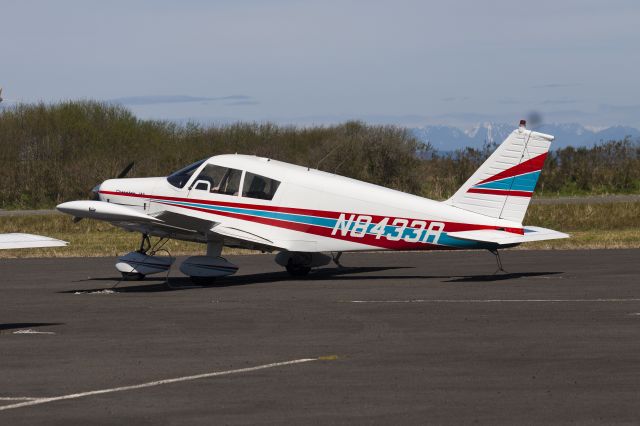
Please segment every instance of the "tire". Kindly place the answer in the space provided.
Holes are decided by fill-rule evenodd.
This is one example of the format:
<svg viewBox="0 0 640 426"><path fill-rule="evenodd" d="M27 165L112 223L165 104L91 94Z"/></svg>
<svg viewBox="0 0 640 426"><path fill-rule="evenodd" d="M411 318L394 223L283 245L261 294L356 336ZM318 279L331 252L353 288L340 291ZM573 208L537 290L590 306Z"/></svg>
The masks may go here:
<svg viewBox="0 0 640 426"><path fill-rule="evenodd" d="M304 276L308 275L311 269L310 267L302 266L289 263L286 267L287 272L291 275L299 277L300 276Z"/></svg>

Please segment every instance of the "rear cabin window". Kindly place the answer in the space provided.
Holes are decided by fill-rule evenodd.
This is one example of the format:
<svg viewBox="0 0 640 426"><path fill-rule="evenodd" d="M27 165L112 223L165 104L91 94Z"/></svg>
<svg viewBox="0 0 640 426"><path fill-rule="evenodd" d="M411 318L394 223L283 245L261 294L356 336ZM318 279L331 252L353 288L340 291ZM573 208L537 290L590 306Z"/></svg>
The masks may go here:
<svg viewBox="0 0 640 426"><path fill-rule="evenodd" d="M212 193L216 193L228 195L238 195L239 193L242 171L237 169L229 168L211 164L208 164L200 173L194 182L194 188L200 190L208 190ZM205 181L209 183L208 188L205 187L208 185L203 185L198 181Z"/></svg>
<svg viewBox="0 0 640 426"><path fill-rule="evenodd" d="M255 174L248 172L246 172L243 186L242 195L244 197L254 198L268 200L272 200L280 183L279 181Z"/></svg>

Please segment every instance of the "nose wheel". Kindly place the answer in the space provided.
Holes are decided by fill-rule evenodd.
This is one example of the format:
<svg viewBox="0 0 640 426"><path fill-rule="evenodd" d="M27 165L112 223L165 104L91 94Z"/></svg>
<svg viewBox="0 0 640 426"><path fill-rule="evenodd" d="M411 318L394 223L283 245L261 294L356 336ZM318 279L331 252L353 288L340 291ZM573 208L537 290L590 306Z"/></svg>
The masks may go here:
<svg viewBox="0 0 640 426"><path fill-rule="evenodd" d="M142 281L146 276L145 274L137 272L121 272L123 282L124 281ZM138 252L142 254L146 254L148 252L152 245L148 234L143 233L141 236L140 248L139 248Z"/></svg>
<svg viewBox="0 0 640 426"><path fill-rule="evenodd" d="M144 279L146 275L145 275L141 273L136 273L130 272L132 273L125 272L121 272L123 282L124 281L140 281L144 280Z"/></svg>
<svg viewBox="0 0 640 426"><path fill-rule="evenodd" d="M170 254L167 250L162 248L168 240L167 238L160 238L153 245L148 234L142 234L139 249L118 258L118 262L115 268L121 273L123 281L136 281L143 280L147 275L165 272L168 274L170 268L175 259ZM169 255L168 257L155 255L159 251L164 251Z"/></svg>

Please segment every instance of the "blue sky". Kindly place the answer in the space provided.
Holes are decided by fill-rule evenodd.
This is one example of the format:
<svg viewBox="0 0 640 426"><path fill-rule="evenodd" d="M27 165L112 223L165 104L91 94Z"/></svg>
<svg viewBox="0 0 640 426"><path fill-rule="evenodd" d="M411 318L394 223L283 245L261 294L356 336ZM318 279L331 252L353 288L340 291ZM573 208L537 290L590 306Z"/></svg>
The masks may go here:
<svg viewBox="0 0 640 426"><path fill-rule="evenodd" d="M229 121L235 119L300 123L336 122L351 118L410 125L437 123L466 125L485 120L514 122L531 111L539 111L547 122L576 122L592 126L620 124L640 127L640 102L637 72L640 68L640 1L584 1L564 0L527 2L511 1L290 1L57 1L3 0L0 14L0 81L5 99L27 101L71 99L120 100L141 117Z"/></svg>

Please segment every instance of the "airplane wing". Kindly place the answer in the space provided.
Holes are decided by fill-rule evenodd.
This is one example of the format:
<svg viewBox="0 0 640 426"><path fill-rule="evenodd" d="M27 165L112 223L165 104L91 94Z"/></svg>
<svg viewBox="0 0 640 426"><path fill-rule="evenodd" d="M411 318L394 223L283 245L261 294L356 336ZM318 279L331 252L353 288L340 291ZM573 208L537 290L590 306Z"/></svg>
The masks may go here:
<svg viewBox="0 0 640 426"><path fill-rule="evenodd" d="M163 232L167 232L175 238L199 242L205 242L211 239L222 240L225 246L239 248L243 248L270 252L280 247L272 241L259 235L237 227L228 226L223 223L211 221L171 211L164 211L154 217L162 221L144 225L149 233L159 235Z"/></svg>
<svg viewBox="0 0 640 426"><path fill-rule="evenodd" d="M279 247L270 240L263 237L239 228L226 226L222 223L208 220L167 210L155 214L149 215L130 207L102 201L82 200L68 202L58 205L57 209L78 218L88 218L102 220L131 231L141 232L151 235L203 243L212 240L222 240L225 246L266 251L271 251Z"/></svg>
<svg viewBox="0 0 640 426"><path fill-rule="evenodd" d="M448 236L461 239L481 242L494 243L500 245L520 244L526 242L538 241L556 239L569 238L568 234L540 227L529 226L524 228L524 235L509 232L489 229L469 231L453 232L447 234Z"/></svg>
<svg viewBox="0 0 640 426"><path fill-rule="evenodd" d="M51 247L58 247L65 246L69 243L65 241L38 235L19 233L10 233L8 234L0 234L0 249L36 248Z"/></svg>

